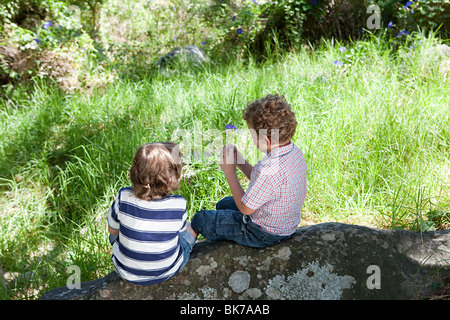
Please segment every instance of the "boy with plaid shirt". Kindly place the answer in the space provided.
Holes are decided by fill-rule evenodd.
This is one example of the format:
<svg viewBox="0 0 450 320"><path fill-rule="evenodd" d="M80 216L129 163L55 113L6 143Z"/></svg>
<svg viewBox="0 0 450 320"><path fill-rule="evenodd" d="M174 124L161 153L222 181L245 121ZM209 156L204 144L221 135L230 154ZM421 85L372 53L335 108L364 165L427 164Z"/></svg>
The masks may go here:
<svg viewBox="0 0 450 320"><path fill-rule="evenodd" d="M307 167L304 157L301 151L291 140L295 133L297 122L294 114L283 96L269 95L250 104L243 113L243 118L252 134L253 141L258 148L267 155L257 163L254 167L245 160L235 146L227 146L222 150L220 166L224 173L233 196L222 199L216 205L216 210L203 210L196 213L192 220L191 227L210 241L231 240L243 245L253 247L264 247L273 245L291 237L300 221L302 207L307 191L306 177ZM244 193L237 176L236 168L240 169L250 180L248 188Z"/></svg>

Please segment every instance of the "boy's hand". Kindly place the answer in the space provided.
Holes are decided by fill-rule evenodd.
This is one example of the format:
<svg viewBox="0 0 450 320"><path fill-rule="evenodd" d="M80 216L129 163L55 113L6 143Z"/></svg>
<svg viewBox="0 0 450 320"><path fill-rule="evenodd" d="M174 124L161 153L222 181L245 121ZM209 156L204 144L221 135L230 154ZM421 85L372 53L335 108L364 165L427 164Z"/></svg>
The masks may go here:
<svg viewBox="0 0 450 320"><path fill-rule="evenodd" d="M220 166L224 173L230 188L232 194L236 204L240 212L245 215L251 215L255 210L248 207L242 202L242 198L245 193L241 186L237 176L236 171L237 164L241 164L239 161L245 162L244 167L248 166L246 172L250 175L252 169L251 165L248 164L234 145L227 145L221 150L220 155ZM242 159L238 158L242 156Z"/></svg>
<svg viewBox="0 0 450 320"><path fill-rule="evenodd" d="M237 160L236 162L237 154L238 152L236 147L233 145L227 145L221 150L220 155L220 163L219 163L221 168L225 174L226 175L233 172L236 172L236 166Z"/></svg>

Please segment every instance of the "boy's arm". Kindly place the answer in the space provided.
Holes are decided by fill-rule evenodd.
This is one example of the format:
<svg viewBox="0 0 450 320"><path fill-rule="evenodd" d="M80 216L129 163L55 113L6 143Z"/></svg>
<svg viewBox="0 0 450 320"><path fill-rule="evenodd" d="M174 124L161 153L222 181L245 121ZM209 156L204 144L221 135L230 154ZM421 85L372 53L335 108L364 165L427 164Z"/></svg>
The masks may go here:
<svg viewBox="0 0 450 320"><path fill-rule="evenodd" d="M238 162L237 167L241 170L239 171L243 172L245 176L249 179L250 179L253 168L253 167L247 160L243 160L246 162L242 164L239 164Z"/></svg>
<svg viewBox="0 0 450 320"><path fill-rule="evenodd" d="M119 230L113 229L110 227L108 227L108 230L110 234L115 235L119 235Z"/></svg>
<svg viewBox="0 0 450 320"><path fill-rule="evenodd" d="M226 146L221 150L220 160L220 166L224 173L228 183L235 202L238 208L242 214L247 215L252 214L255 210L248 207L242 202L242 198L245 193L241 186L237 176L236 169L236 152L237 150L233 145L234 149L233 151ZM246 167L246 171L251 173L247 165ZM231 160L230 157L230 153L231 151ZM234 150L234 156L232 155Z"/></svg>
<svg viewBox="0 0 450 320"><path fill-rule="evenodd" d="M241 186L237 176L236 171L232 172L231 171L227 172L224 171L227 180L234 200L240 212L245 215L250 215L255 212L255 210L248 207L242 202L242 197L243 197L245 193L242 187Z"/></svg>
<svg viewBox="0 0 450 320"><path fill-rule="evenodd" d="M107 214L108 232L113 235L119 235L120 222L118 219L117 215L118 209L117 205L119 201L119 193L118 193L113 203L109 209Z"/></svg>
<svg viewBox="0 0 450 320"><path fill-rule="evenodd" d="M253 168L253 167L243 156L238 150L236 146L234 146L234 151L235 155L236 163L237 168L249 179L250 179Z"/></svg>

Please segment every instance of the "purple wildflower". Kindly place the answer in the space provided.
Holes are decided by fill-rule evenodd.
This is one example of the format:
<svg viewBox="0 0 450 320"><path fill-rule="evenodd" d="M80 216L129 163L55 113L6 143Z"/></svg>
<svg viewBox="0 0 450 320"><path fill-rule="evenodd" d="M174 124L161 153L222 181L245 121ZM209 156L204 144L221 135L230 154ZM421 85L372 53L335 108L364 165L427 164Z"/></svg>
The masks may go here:
<svg viewBox="0 0 450 320"><path fill-rule="evenodd" d="M392 28L393 24L393 23L391 20L388 24L388 28Z"/></svg>
<svg viewBox="0 0 450 320"><path fill-rule="evenodd" d="M406 5L402 8L405 9L414 4L413 3L412 1L407 1Z"/></svg>
<svg viewBox="0 0 450 320"><path fill-rule="evenodd" d="M399 37L403 35L407 35L410 33L404 29L405 30L401 30L401 32L395 37Z"/></svg>
<svg viewBox="0 0 450 320"><path fill-rule="evenodd" d="M346 48L344 47L340 47L339 50L342 54L343 53L346 51Z"/></svg>
<svg viewBox="0 0 450 320"><path fill-rule="evenodd" d="M225 126L225 129L231 130L235 130L239 129L235 126L231 124L229 124Z"/></svg>
<svg viewBox="0 0 450 320"><path fill-rule="evenodd" d="M36 39L32 39L37 43L40 44L41 42L38 38L34 38Z"/></svg>
<svg viewBox="0 0 450 320"><path fill-rule="evenodd" d="M237 34L242 34L243 32L244 31L240 28L237 29Z"/></svg>
<svg viewBox="0 0 450 320"><path fill-rule="evenodd" d="M48 28L53 26L53 22L51 21L47 21L49 22L45 22L42 27L44 29L48 29Z"/></svg>
<svg viewBox="0 0 450 320"><path fill-rule="evenodd" d="M343 64L343 62L341 61L337 61L337 60L332 63L337 66L342 66Z"/></svg>
<svg viewBox="0 0 450 320"><path fill-rule="evenodd" d="M255 0L252 1L255 3L253 4L258 5L257 1Z"/></svg>

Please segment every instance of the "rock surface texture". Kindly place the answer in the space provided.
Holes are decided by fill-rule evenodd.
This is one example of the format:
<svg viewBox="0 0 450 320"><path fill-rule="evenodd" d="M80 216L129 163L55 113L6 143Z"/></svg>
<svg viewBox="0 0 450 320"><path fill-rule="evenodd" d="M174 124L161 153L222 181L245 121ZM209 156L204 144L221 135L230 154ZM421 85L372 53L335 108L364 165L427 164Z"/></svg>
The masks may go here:
<svg viewBox="0 0 450 320"><path fill-rule="evenodd" d="M412 299L444 277L450 275L450 230L422 233L400 230L383 230L337 223L325 223L311 226L300 227L290 239L271 247L260 249L244 247L228 241L213 243L206 241L199 241L192 253L190 261L182 271L167 281L154 286L144 287L130 284L121 279L113 272L100 279L82 283L80 289L56 288L45 293L41 299L223 299L246 299L250 300L279 299Z"/></svg>

